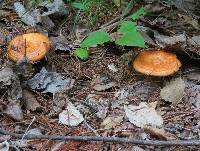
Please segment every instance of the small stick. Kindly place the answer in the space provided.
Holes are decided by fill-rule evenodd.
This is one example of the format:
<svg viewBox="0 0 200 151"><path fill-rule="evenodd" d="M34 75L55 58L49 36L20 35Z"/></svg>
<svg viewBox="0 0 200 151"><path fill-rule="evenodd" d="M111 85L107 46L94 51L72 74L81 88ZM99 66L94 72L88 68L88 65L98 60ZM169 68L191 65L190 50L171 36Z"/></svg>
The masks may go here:
<svg viewBox="0 0 200 151"><path fill-rule="evenodd" d="M28 131L31 125L32 125L36 118L34 117L36 116L34 116L31 122L27 128L25 132L20 141L22 142Z"/></svg>
<svg viewBox="0 0 200 151"><path fill-rule="evenodd" d="M86 120L84 120L84 124L97 136L100 136L97 131L88 124Z"/></svg>
<svg viewBox="0 0 200 151"><path fill-rule="evenodd" d="M24 139L32 140L30 139L46 139L58 141L97 141L106 142L117 143L121 144L124 143L128 143L140 145L144 145L159 146L200 146L200 140L171 140L167 141L151 140L141 140L130 138L111 137L107 137L91 136L69 136L51 135L31 135L29 134L24 137ZM18 134L10 132L8 132L2 129L0 129L0 134L7 135L9 135L16 138L22 138L23 136L23 134Z"/></svg>

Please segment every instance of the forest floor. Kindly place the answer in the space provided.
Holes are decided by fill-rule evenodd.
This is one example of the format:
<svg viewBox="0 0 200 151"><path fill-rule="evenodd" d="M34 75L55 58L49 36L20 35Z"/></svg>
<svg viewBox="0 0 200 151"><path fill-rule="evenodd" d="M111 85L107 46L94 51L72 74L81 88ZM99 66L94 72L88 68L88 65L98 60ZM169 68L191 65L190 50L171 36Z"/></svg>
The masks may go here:
<svg viewBox="0 0 200 151"><path fill-rule="evenodd" d="M59 0L51 1L46 4L37 4L41 1L15 0L2 0L0 4L0 117L0 150L4 149L34 151L84 151L88 150L95 151L149 151L153 150L180 151L199 150L192 140L200 140L200 64L200 5L198 1L192 0L158 1L154 0L134 1L128 1L124 0L122 4L116 1L106 0L92 4L89 10L79 10L73 7L72 2ZM138 30L144 38L147 49L162 49L175 54L182 64L181 68L173 75L162 77L156 77L136 72L133 68L132 61L144 48L116 45L113 41L89 48L89 56L87 60L82 60L74 55L74 50L80 46L81 41L94 31L101 30L106 31L110 34L116 33L120 21L127 19L143 5L146 13L137 20ZM11 39L18 35L33 32L38 32L48 36L51 42L51 47L45 59L32 63L28 62L12 62L7 55L7 47ZM141 143L120 143L120 138L118 143L95 141L83 141L87 136L123 138L141 140ZM161 146L155 144L161 141L171 141L185 140L191 146L175 145L170 144ZM79 141L53 140L52 136L81 136ZM29 138L30 134L48 137L45 139L39 139ZM24 5L26 9L25 15L20 18L19 11ZM35 11L39 19L27 20ZM150 141L153 145L145 145L145 141ZM14 134L22 134L18 136Z"/></svg>

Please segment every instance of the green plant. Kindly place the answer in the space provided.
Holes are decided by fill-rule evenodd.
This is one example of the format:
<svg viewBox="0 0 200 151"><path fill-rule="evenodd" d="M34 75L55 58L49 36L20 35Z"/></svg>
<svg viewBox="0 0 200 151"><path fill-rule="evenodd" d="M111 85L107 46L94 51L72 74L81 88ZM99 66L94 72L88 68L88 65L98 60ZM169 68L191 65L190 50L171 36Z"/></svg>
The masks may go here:
<svg viewBox="0 0 200 151"><path fill-rule="evenodd" d="M76 49L74 53L75 55L76 56L83 60L87 60L89 56L89 54L88 50L81 48L77 48L79 49Z"/></svg>
<svg viewBox="0 0 200 151"><path fill-rule="evenodd" d="M133 14L131 16L131 20L128 21L124 20L120 23L118 30L119 33L123 33L121 37L116 39L115 42L115 44L125 46L135 46L143 48L145 47L145 43L144 39L141 35L137 30L136 22L139 18L141 16L145 14L144 8L142 6L140 9ZM82 41L81 46L80 44L81 49L84 49L84 51L87 51L89 47L95 46L99 44L102 44L109 41L111 38L107 32L101 31L95 31L97 32L92 32L87 38ZM82 59L80 56L81 55L75 55ZM78 49L80 49L79 47Z"/></svg>
<svg viewBox="0 0 200 151"><path fill-rule="evenodd" d="M109 2L109 3L105 0L76 0L72 2L72 1L73 0L67 2L73 7L71 8L73 8L77 11L74 20L74 26L76 25L79 20L87 18L87 25L91 27L95 27L100 16L104 15L103 14L102 12L109 12L114 7L115 7L112 2Z"/></svg>

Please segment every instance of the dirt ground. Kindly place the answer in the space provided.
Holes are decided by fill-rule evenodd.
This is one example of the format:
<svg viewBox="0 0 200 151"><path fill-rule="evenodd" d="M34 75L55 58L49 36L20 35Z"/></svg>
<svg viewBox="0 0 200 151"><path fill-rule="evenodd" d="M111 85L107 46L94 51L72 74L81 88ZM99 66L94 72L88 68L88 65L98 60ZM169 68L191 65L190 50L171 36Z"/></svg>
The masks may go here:
<svg viewBox="0 0 200 151"><path fill-rule="evenodd" d="M65 2L65 8L68 13L54 13L49 15L34 26L27 25L18 15L14 6L17 1L4 0L0 2L0 78L0 128L7 132L3 135L1 131L0 139L1 145L6 139L9 144L10 150L43 151L84 151L88 150L97 151L149 151L153 150L180 151L194 151L199 150L199 146L170 146L144 145L121 143L113 143L89 141L57 141L49 139L34 139L26 140L25 136L29 133L35 134L69 136L95 136L127 138L132 138L142 140L156 141L161 140L165 141L174 140L199 140L200 134L200 57L200 27L199 23L200 19L200 6L199 2L194 0L158 1L153 0L135 1L125 16L122 15L127 7L116 7L113 2L104 0L106 5L102 6L102 10L96 18L91 17L97 8L93 7L89 12L83 10L77 15L78 11L70 6L70 2ZM75 56L73 51L80 46L81 37L85 37L88 33L98 30L105 30L111 34L116 32L120 19L126 19L142 5L148 13L137 20L138 29L145 38L146 48L153 49L161 48L177 55L177 58L181 61L182 66L175 74L164 77L156 77L147 75L137 72L133 69L132 63L135 57L145 49L131 46L119 46L112 42L108 42L89 49L90 54L88 60L82 60ZM14 62L7 58L7 47L11 39L17 35L33 32L39 32L48 36L51 42L51 47L47 55L44 59L33 63L27 62ZM139 126L130 119L136 114L127 111L129 106L136 107L140 107L142 102L147 105L146 110L140 112L154 112L140 115L146 118L150 125ZM67 81L68 85L64 91L57 91L53 93L43 85L48 80L55 84L58 77ZM60 122L60 115L63 111L76 112L74 123L79 122L81 116L84 120L76 125L64 124ZM161 118L161 127L153 127L150 123L159 122L157 117ZM45 6L38 6L30 9L30 11L37 9L48 12ZM8 133L24 134L24 138L19 138ZM33 83L40 81L38 85L39 89L35 88ZM29 1L21 0L22 4L26 5ZM40 73L45 69L45 74ZM132 3L132 0L126 4ZM113 6L111 9L107 6Z"/></svg>

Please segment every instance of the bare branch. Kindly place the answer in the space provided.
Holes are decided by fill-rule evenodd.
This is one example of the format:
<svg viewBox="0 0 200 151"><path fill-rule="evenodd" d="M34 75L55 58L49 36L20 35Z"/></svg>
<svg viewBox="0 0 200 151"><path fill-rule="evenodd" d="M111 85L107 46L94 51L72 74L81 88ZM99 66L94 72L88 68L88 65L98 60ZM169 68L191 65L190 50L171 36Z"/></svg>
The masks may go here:
<svg viewBox="0 0 200 151"><path fill-rule="evenodd" d="M139 145L143 145L162 146L199 146L200 144L200 140L175 140L167 141L149 140L140 140L128 138L110 137L91 136L69 136L51 135L27 135L23 138L26 139L46 139L58 141L99 141L103 142L122 143L129 143ZM9 135L16 138L22 138L23 136L23 134L18 134L10 132L8 132L2 129L0 129L0 134L7 135Z"/></svg>

